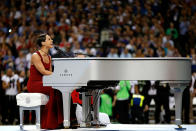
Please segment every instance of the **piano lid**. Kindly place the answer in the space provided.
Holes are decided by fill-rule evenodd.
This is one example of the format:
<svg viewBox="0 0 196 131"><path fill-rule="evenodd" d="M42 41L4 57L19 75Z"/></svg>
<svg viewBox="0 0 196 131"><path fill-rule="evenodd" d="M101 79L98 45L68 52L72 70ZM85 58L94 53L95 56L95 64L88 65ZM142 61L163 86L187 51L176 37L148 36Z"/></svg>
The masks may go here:
<svg viewBox="0 0 196 131"><path fill-rule="evenodd" d="M101 57L93 57L79 58L76 57L72 58L53 58L51 59L56 61L57 60L178 60L183 61L181 60L191 61L191 58L181 57L143 57L145 58L140 57L134 58L136 57L132 58L115 58Z"/></svg>
<svg viewBox="0 0 196 131"><path fill-rule="evenodd" d="M68 86L86 86L89 81L106 81L127 80L149 80L172 81L187 81L187 82L191 80L191 58L174 57L140 58L122 58L124 59L118 58L94 58L53 58L54 67L54 71L52 75L43 77L43 81L44 85Z"/></svg>

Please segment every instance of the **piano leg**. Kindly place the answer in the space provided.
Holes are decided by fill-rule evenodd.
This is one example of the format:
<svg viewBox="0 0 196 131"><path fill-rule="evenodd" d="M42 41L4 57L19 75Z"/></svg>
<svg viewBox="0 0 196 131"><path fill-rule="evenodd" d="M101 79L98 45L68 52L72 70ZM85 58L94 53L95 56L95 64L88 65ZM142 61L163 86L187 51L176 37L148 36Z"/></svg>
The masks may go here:
<svg viewBox="0 0 196 131"><path fill-rule="evenodd" d="M94 89L92 95L93 93L93 108L94 114L93 121L93 125L100 125L99 117L99 113L100 99L100 90L98 89L95 90Z"/></svg>
<svg viewBox="0 0 196 131"><path fill-rule="evenodd" d="M170 83L170 86L173 87L174 94L175 98L175 121L176 125L180 128L182 128L181 124L182 124L181 116L182 108L182 95L185 88L187 87L187 83Z"/></svg>
<svg viewBox="0 0 196 131"><path fill-rule="evenodd" d="M83 92L82 95L82 119L83 119L81 124L80 122L80 127L86 127L90 126L91 118L91 95L90 91L86 91L88 92Z"/></svg>
<svg viewBox="0 0 196 131"><path fill-rule="evenodd" d="M70 126L70 108L71 96L71 92L67 91L61 91L63 96L63 106L64 120L64 126L65 128L69 128Z"/></svg>

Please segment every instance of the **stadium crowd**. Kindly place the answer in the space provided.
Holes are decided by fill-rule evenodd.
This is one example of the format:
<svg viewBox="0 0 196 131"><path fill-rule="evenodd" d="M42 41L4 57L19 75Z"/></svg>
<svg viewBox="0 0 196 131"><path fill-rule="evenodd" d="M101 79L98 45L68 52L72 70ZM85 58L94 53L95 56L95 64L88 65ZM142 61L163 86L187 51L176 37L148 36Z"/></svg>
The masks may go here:
<svg viewBox="0 0 196 131"><path fill-rule="evenodd" d="M123 58L142 57L188 57L192 58L192 65L196 64L196 4L196 0L109 0L0 0L0 70L1 74L0 91L0 117L3 124L10 124L17 123L18 116L15 96L17 93L27 91L26 86L28 78L31 58L32 53L37 50L37 46L35 40L36 35L40 33L48 33L53 39L54 44L59 47L65 52L84 53L97 57ZM193 85L187 90L188 94L186 100L194 97L196 93ZM165 118L165 123L170 123L170 113L166 107L167 118ZM117 114L113 119L124 123L128 123L120 118L118 113L113 114ZM166 96L170 95L169 87L165 84L166 89L162 87ZM157 119L155 123L160 123L160 115L155 113ZM161 91L157 88L157 93L152 95L155 99ZM149 82L145 82L144 86L151 86L147 89L153 88ZM51 55L55 54L57 50L51 49ZM185 123L190 123L190 118L186 118ZM148 120L144 120L139 123L148 123ZM146 112L149 107L143 107ZM136 88L130 84L129 88ZM10 83L7 87L4 82ZM118 92L118 89L114 89L113 92ZM136 93L136 89L131 93ZM192 78L194 82L195 77ZM160 87L160 85L153 84ZM161 110L160 107L156 109Z"/></svg>

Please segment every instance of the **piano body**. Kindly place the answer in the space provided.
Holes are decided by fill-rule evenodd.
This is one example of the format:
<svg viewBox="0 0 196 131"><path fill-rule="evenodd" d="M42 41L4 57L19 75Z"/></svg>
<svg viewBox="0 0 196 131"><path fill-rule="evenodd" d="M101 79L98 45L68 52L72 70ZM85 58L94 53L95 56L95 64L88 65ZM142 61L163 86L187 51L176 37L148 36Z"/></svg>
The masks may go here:
<svg viewBox="0 0 196 131"><path fill-rule="evenodd" d="M187 86L191 79L191 59L188 58L174 57L169 58L166 57L162 58L128 58L130 59L112 58L53 58L54 70L52 75L43 77L43 86L50 86L61 91L63 96L64 120L64 125L67 129L70 125L70 106L71 92L76 89L82 87L87 87L88 83L97 82L107 83L108 82L124 80L158 80L162 83L169 83L171 88L174 90L175 102L175 120L176 124L180 127L181 123L181 114L182 98L182 94L184 90ZM88 109L89 102L84 93L83 97L83 107L82 111L85 119L88 115L89 107ZM99 122L98 114L99 110L99 101L94 110L94 124ZM98 94L99 89L95 89L94 94ZM81 126L86 127L86 119ZM88 93L86 91L86 96Z"/></svg>

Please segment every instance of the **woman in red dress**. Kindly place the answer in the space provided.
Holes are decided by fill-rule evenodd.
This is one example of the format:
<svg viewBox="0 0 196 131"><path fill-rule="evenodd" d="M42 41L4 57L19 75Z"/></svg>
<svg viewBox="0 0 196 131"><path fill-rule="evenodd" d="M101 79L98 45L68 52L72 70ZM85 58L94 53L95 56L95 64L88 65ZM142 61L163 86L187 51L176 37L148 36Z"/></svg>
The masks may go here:
<svg viewBox="0 0 196 131"><path fill-rule="evenodd" d="M41 110L41 128L46 129L55 129L60 127L61 125L62 127L63 119L63 107L62 96L61 92L51 87L43 87L43 83L42 79L43 75L52 75L51 58L48 53L50 48L54 47L53 46L53 41L50 36L46 34L41 34L43 35L38 36L37 40L37 44L40 46L40 50L39 50L32 55L31 60L30 74L27 86L28 92L37 93L41 93L45 94L49 96L49 101Z"/></svg>

